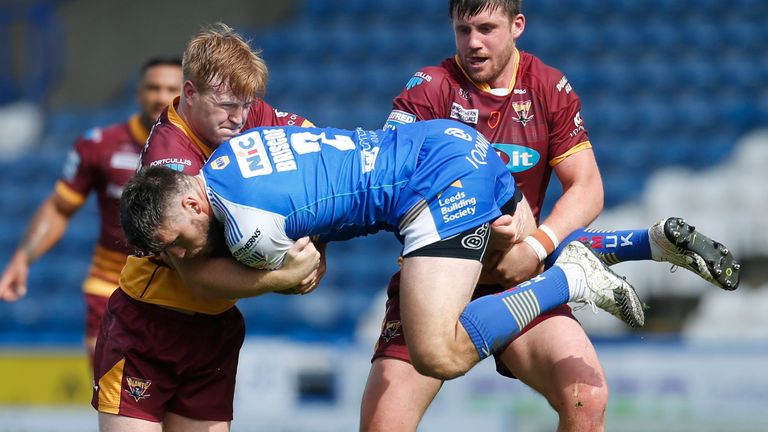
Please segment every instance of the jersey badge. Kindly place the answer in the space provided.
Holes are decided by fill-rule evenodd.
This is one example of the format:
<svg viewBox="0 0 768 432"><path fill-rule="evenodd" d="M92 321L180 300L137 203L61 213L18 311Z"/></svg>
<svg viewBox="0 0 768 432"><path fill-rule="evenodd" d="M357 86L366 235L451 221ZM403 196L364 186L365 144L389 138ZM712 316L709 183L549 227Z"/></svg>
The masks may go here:
<svg viewBox="0 0 768 432"><path fill-rule="evenodd" d="M211 163L211 168L214 170L221 170L227 167L228 166L230 161L228 155L224 155L217 158L212 162Z"/></svg>
<svg viewBox="0 0 768 432"><path fill-rule="evenodd" d="M151 380L147 380L130 377L126 377L128 387L125 391L138 402L139 400L147 398L151 396L150 394L146 394L146 392L151 385Z"/></svg>
<svg viewBox="0 0 768 432"><path fill-rule="evenodd" d="M498 125L500 121L501 117L501 112L499 111L494 111L492 112L491 112L487 121L488 126L492 129L495 129Z"/></svg>
<svg viewBox="0 0 768 432"><path fill-rule="evenodd" d="M388 342L396 337L400 335L399 331L401 327L401 323L398 319L393 321L386 322L382 330L381 337L386 342Z"/></svg>
<svg viewBox="0 0 768 432"><path fill-rule="evenodd" d="M451 108L450 118L455 119L461 121L465 123L477 124L479 115L479 109L466 109L458 103L453 102Z"/></svg>
<svg viewBox="0 0 768 432"><path fill-rule="evenodd" d="M518 117L513 118L516 122L520 123L524 126L534 118L534 115L530 113L531 107L531 99L526 101L513 101L512 106L514 110Z"/></svg>
<svg viewBox="0 0 768 432"><path fill-rule="evenodd" d="M229 142L234 153L243 178L249 178L264 175L271 174L273 170L266 153L265 147L259 132L255 131L234 138Z"/></svg>

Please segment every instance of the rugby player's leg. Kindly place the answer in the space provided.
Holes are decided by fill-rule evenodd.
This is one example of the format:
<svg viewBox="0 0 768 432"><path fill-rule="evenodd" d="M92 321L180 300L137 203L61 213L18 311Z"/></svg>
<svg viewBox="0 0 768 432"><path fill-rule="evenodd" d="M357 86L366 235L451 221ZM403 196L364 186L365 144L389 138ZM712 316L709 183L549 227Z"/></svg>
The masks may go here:
<svg viewBox="0 0 768 432"><path fill-rule="evenodd" d="M411 432L416 431L417 427L428 407L440 389L443 381L419 374L409 362L398 359L385 357L379 357L373 361L366 385L361 405L361 411L360 432Z"/></svg>
<svg viewBox="0 0 768 432"><path fill-rule="evenodd" d="M609 393L605 376L593 346L579 323L571 317L563 315L555 315L537 323L510 344L501 355L501 361L520 380L544 396L559 415L558 432L571 431L604 431L605 411Z"/></svg>
<svg viewBox="0 0 768 432"><path fill-rule="evenodd" d="M460 315L469 302L480 272L481 262L467 259L426 256L405 256L401 272L401 300L402 326L407 333L408 349L413 365L419 373L441 379L449 379L461 376L480 360L477 352L467 332L459 321Z"/></svg>
<svg viewBox="0 0 768 432"><path fill-rule="evenodd" d="M193 419L169 412L166 415L163 422L163 432L228 432L230 429L230 422L218 421L205 421Z"/></svg>
<svg viewBox="0 0 768 432"><path fill-rule="evenodd" d="M98 412L99 432L163 432L163 427L161 423L118 415Z"/></svg>

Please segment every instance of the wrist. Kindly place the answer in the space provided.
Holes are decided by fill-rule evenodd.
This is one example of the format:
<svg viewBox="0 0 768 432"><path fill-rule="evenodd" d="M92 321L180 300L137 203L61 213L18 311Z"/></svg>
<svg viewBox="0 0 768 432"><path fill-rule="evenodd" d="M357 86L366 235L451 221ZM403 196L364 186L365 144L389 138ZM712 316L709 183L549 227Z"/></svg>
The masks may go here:
<svg viewBox="0 0 768 432"><path fill-rule="evenodd" d="M553 230L542 223L536 231L524 239L523 242L529 245L537 255L539 262L543 262L549 254L550 254L556 249L559 244L559 240Z"/></svg>

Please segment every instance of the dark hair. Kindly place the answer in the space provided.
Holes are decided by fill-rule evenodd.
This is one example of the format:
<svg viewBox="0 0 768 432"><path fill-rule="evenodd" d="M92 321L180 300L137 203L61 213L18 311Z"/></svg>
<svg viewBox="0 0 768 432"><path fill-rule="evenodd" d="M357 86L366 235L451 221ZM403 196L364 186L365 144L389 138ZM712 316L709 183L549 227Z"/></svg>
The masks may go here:
<svg viewBox="0 0 768 432"><path fill-rule="evenodd" d="M171 199L186 190L192 177L164 166L156 166L141 169L124 187L120 201L120 222L128 243L136 249L136 254L140 256L150 254L159 254L165 246L157 238L157 231L164 221Z"/></svg>
<svg viewBox="0 0 768 432"><path fill-rule="evenodd" d="M176 66L180 68L182 67L182 60L177 57L153 57L148 60L141 66L139 75L143 77L147 70L157 66Z"/></svg>
<svg viewBox="0 0 768 432"><path fill-rule="evenodd" d="M450 0L449 9L450 19L472 17L485 10L494 11L500 8L502 11L506 12L510 19L521 13L522 0Z"/></svg>

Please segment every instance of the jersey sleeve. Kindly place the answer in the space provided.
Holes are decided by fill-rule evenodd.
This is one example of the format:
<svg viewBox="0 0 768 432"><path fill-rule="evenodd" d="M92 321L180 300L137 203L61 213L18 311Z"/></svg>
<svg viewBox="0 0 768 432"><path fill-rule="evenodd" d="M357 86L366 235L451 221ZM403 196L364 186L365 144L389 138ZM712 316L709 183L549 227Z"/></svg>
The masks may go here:
<svg viewBox="0 0 768 432"><path fill-rule="evenodd" d="M285 220L283 216L275 213L252 207L241 205L224 199L209 190L209 196L214 215L224 226L225 241L233 257L242 264L258 269L273 270L281 267L288 251L295 242L287 236L285 229Z"/></svg>
<svg viewBox="0 0 768 432"><path fill-rule="evenodd" d="M79 206L83 204L94 184L96 160L98 153L95 147L101 141L102 131L98 127L87 132L80 138L76 142L67 155L60 178L56 185L56 193L72 205Z"/></svg>
<svg viewBox="0 0 768 432"><path fill-rule="evenodd" d="M446 95L450 95L450 83L444 70L437 67L427 67L416 72L409 80L402 91L393 101L393 107L385 123L384 128L393 128L400 124L408 124L418 121L442 118L447 118L449 114L445 112L447 104L445 101Z"/></svg>
<svg viewBox="0 0 768 432"><path fill-rule="evenodd" d="M592 147L581 114L581 102L565 76L553 69L559 79L553 79L548 82L546 92L548 96L548 120L550 127L549 141L550 145L550 165L555 166L569 156L577 152Z"/></svg>
<svg viewBox="0 0 768 432"><path fill-rule="evenodd" d="M142 153L140 165L141 168L155 166L165 166L189 175L196 175L202 167L203 163L199 155L193 153L194 144L190 144L188 138L184 137L165 127L155 127Z"/></svg>

